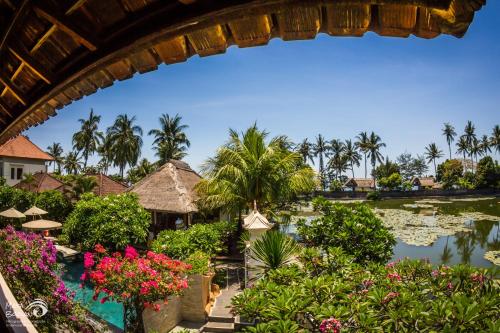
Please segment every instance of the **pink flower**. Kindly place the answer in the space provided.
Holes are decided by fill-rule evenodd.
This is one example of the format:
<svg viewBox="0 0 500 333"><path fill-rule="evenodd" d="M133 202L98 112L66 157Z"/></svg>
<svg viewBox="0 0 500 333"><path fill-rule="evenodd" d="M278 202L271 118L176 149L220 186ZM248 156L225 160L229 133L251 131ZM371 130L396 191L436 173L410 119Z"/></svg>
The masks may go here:
<svg viewBox="0 0 500 333"><path fill-rule="evenodd" d="M127 246L125 249L125 258L127 258L133 260L137 258L139 256L137 251L131 246Z"/></svg>
<svg viewBox="0 0 500 333"><path fill-rule="evenodd" d="M84 255L84 268L87 269L92 268L94 265L95 264L92 253L88 252L87 251Z"/></svg>
<svg viewBox="0 0 500 333"><path fill-rule="evenodd" d="M160 310L160 305L158 304L154 304L153 307L154 311L157 312Z"/></svg>
<svg viewBox="0 0 500 333"><path fill-rule="evenodd" d="M319 329L321 333L339 333L341 329L342 326L340 321L332 317L333 318L326 319L321 322Z"/></svg>
<svg viewBox="0 0 500 333"><path fill-rule="evenodd" d="M399 296L399 293L395 292L389 292L384 298L382 301L383 304L387 304L388 303Z"/></svg>
<svg viewBox="0 0 500 333"><path fill-rule="evenodd" d="M486 279L484 275L480 273L474 273L470 275L472 281L478 283L483 284L485 280Z"/></svg>
<svg viewBox="0 0 500 333"><path fill-rule="evenodd" d="M395 262L391 262L387 264L386 267L387 268L393 268L394 267L396 263Z"/></svg>
<svg viewBox="0 0 500 333"><path fill-rule="evenodd" d="M401 276L396 272L392 273L387 274L387 278L388 278L392 281L401 281Z"/></svg>
<svg viewBox="0 0 500 333"><path fill-rule="evenodd" d="M448 290L452 290L453 288L453 284L450 282L448 282L447 287Z"/></svg>

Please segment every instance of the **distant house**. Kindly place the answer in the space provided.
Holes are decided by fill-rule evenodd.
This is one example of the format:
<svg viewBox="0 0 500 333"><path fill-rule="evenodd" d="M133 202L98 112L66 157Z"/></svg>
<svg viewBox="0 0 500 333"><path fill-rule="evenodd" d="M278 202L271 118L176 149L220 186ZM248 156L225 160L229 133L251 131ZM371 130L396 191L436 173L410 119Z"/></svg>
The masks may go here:
<svg viewBox="0 0 500 333"><path fill-rule="evenodd" d="M47 167L46 163L53 160L53 158L42 150L23 135L19 135L0 146L0 176L5 178L8 185L13 186L20 182L22 179L24 174L33 174L42 172L47 173Z"/></svg>
<svg viewBox="0 0 500 333"><path fill-rule="evenodd" d="M126 184L117 181L104 174L101 173L97 174L88 174L87 176L95 179L97 186L93 190L94 194L100 196L104 196L112 194L119 194L127 191L128 187Z"/></svg>
<svg viewBox="0 0 500 333"><path fill-rule="evenodd" d="M54 190L60 191L63 194L66 190L67 186L60 180L56 178L49 173L45 172L38 172L33 174L34 179L32 183L27 183L22 181L13 186L17 188L30 191L36 193L40 193L45 191Z"/></svg>
<svg viewBox="0 0 500 333"><path fill-rule="evenodd" d="M411 183L413 190L436 189L441 187L441 185L435 181L436 180L432 177L415 177L411 180Z"/></svg>
<svg viewBox="0 0 500 333"><path fill-rule="evenodd" d="M129 191L138 195L140 204L152 213L152 233L157 234L160 230L182 228L190 225L194 215L198 210L195 203L198 197L195 191L195 187L201 178L187 163L176 160L170 160L157 170L140 181L131 187Z"/></svg>
<svg viewBox="0 0 500 333"><path fill-rule="evenodd" d="M350 178L345 184L344 182L343 188L346 189L354 191L370 191L375 189L375 184L374 179L370 178Z"/></svg>

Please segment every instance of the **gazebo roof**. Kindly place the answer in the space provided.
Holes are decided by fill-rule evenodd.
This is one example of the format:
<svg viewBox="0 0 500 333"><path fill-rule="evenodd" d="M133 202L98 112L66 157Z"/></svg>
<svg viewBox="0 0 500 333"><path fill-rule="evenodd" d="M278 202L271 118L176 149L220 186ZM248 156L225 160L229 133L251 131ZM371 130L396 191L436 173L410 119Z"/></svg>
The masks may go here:
<svg viewBox="0 0 500 333"><path fill-rule="evenodd" d="M6 210L1 212L0 211L0 216L2 216L8 218L23 218L27 216L21 212L20 212L14 208L10 208Z"/></svg>
<svg viewBox="0 0 500 333"><path fill-rule="evenodd" d="M23 213L26 215L31 216L40 215L44 215L48 213L48 212L42 209L35 206L32 207Z"/></svg>
<svg viewBox="0 0 500 333"><path fill-rule="evenodd" d="M265 217L256 210L253 210L248 216L244 218L244 222L243 227L247 230L267 230L272 228L273 224L268 221Z"/></svg>
<svg viewBox="0 0 500 333"><path fill-rule="evenodd" d="M289 0L239 0L229 1L207 0L126 0L20 1L0 0L0 142L4 142L30 127L44 122L58 110L74 101L111 85L116 81L131 78L136 72L143 73L154 70L162 63L171 64L185 61L193 55L206 56L224 53L229 46L248 47L267 44L273 37L286 40L313 39L319 32L334 36L360 36L371 31L383 36L433 38L441 34L449 34L460 38L465 34L476 12L485 4L486 0L316 0L301 1Z"/></svg>
<svg viewBox="0 0 500 333"><path fill-rule="evenodd" d="M40 219L40 220L31 221L26 223L22 224L23 229L38 230L47 230L58 229L62 228L62 224L61 223L49 220Z"/></svg>

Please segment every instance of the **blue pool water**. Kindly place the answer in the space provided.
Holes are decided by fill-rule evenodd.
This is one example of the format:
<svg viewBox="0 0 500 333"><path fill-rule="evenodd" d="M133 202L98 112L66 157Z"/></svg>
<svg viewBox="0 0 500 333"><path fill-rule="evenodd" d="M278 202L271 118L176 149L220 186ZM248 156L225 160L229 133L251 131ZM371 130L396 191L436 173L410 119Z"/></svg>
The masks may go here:
<svg viewBox="0 0 500 333"><path fill-rule="evenodd" d="M82 288L79 287L80 283L80 277L83 272L83 262L63 262L63 271L61 277L67 287L76 292L75 299L92 313L98 317L123 330L123 306L119 303L107 301L101 305L100 300L103 296L102 293L97 301L92 300L93 292L91 287L87 285Z"/></svg>

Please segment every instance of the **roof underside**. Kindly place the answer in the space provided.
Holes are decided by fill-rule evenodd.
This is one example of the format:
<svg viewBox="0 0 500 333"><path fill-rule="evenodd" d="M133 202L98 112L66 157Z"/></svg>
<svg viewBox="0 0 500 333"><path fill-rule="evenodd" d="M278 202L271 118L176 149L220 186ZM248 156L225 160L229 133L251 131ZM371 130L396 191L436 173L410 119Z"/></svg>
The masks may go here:
<svg viewBox="0 0 500 333"><path fill-rule="evenodd" d="M284 40L313 39L320 32L335 36L361 36L370 30L383 36L406 37L412 34L418 37L433 38L443 33L462 38L473 19L474 13L484 5L486 0L280 0L46 0L0 0L0 143L30 127L42 123L65 105L113 84L115 80L129 79L136 72L142 73L155 70L160 63L171 64L184 61L193 55L206 56L222 53L231 45L242 47L265 45L272 38L278 37Z"/></svg>

